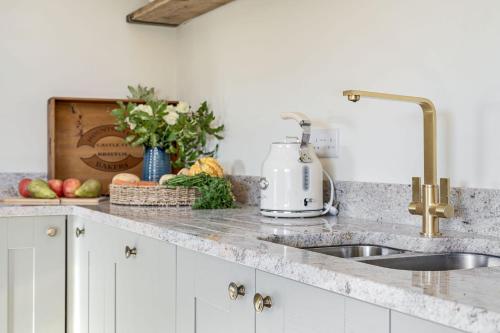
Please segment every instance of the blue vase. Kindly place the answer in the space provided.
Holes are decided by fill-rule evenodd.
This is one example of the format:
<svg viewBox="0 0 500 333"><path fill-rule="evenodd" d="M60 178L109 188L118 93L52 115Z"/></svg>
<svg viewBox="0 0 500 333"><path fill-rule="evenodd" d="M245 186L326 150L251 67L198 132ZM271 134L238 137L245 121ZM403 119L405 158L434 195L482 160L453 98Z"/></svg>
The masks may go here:
<svg viewBox="0 0 500 333"><path fill-rule="evenodd" d="M153 181L157 182L163 175L171 173L171 169L170 156L164 151L166 150L156 147L145 147L142 176L142 179L146 181Z"/></svg>

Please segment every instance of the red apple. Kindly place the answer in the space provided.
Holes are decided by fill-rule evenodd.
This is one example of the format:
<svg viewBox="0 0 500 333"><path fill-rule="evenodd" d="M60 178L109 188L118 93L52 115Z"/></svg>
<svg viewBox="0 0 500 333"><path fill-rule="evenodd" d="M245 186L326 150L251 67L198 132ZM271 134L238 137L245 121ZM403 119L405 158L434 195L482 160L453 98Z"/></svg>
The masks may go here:
<svg viewBox="0 0 500 333"><path fill-rule="evenodd" d="M70 178L63 181L63 192L64 196L68 198L72 198L76 197L75 192L81 185L81 184L80 180L74 178Z"/></svg>
<svg viewBox="0 0 500 333"><path fill-rule="evenodd" d="M58 197L62 197L63 195L63 181L59 179L50 179L48 182L49 187L55 192Z"/></svg>
<svg viewBox="0 0 500 333"><path fill-rule="evenodd" d="M18 190L21 196L26 197L26 198L30 197L30 193L27 188L30 183L31 183L32 179L26 178L25 178L21 180L18 185Z"/></svg>

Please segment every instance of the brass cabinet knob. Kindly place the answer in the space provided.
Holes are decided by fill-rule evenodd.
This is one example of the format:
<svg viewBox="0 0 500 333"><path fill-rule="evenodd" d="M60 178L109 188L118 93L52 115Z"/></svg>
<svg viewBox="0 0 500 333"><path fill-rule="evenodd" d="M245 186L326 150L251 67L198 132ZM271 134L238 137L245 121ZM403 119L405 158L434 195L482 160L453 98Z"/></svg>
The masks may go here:
<svg viewBox="0 0 500 333"><path fill-rule="evenodd" d="M75 234L77 238L78 238L83 235L85 234L85 229L84 227L80 228L77 227L75 230Z"/></svg>
<svg viewBox="0 0 500 333"><path fill-rule="evenodd" d="M272 306L272 300L270 296L263 297L261 294L257 293L256 293L253 300L255 311L259 313L263 311L266 308L271 308Z"/></svg>
<svg viewBox="0 0 500 333"><path fill-rule="evenodd" d="M239 297L237 296L244 296L245 294L245 287L242 285L237 285L236 283L232 282L231 282L228 287L228 291L229 297L231 300L235 300Z"/></svg>
<svg viewBox="0 0 500 333"><path fill-rule="evenodd" d="M49 227L46 232L46 233L49 237L53 237L57 235L58 229L55 227Z"/></svg>
<svg viewBox="0 0 500 333"><path fill-rule="evenodd" d="M128 246L126 246L125 249L125 256L126 258L130 258L132 256L136 256L137 254L137 249L134 247L132 248Z"/></svg>

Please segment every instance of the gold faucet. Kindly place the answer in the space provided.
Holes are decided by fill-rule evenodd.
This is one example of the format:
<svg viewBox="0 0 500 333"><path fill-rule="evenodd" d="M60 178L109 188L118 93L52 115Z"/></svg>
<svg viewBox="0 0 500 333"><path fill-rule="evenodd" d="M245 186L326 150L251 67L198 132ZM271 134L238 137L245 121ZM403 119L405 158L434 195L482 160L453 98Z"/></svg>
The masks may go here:
<svg viewBox="0 0 500 333"><path fill-rule="evenodd" d="M449 202L450 185L448 178L441 178L439 187L437 184L437 168L436 137L436 111L432 102L425 98L390 94L355 90L348 90L343 92L343 96L347 96L349 101L356 102L362 97L391 100L414 103L419 104L423 111L424 129L424 184L421 186L421 177L412 177L412 200L409 206L409 212L413 215L422 215L422 229L421 234L427 237L436 237L441 235L439 228L439 218L449 218L454 216L454 208Z"/></svg>

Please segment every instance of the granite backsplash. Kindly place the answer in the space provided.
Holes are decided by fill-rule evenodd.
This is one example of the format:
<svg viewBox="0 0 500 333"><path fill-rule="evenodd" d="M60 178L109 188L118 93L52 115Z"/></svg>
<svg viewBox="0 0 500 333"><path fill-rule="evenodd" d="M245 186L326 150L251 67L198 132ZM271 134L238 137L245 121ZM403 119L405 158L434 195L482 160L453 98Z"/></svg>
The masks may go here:
<svg viewBox="0 0 500 333"><path fill-rule="evenodd" d="M408 213L407 207L411 197L411 186L407 184L394 184L342 181L335 181L337 199L341 216L373 220L379 223L396 223L416 225L420 225L420 220L418 216L413 216ZM441 221L442 230L454 230L489 235L500 236L500 189L456 188L452 188L451 195L451 201L455 208L455 218ZM255 206L259 205L260 193L258 184L260 177L254 176L227 176L233 185L233 191L238 201L246 205ZM17 196L17 185L19 180L25 177L34 178L46 178L46 173L0 173L0 197Z"/></svg>

